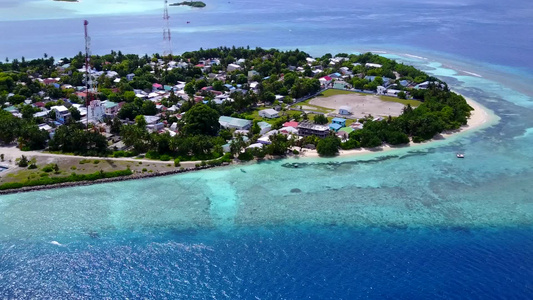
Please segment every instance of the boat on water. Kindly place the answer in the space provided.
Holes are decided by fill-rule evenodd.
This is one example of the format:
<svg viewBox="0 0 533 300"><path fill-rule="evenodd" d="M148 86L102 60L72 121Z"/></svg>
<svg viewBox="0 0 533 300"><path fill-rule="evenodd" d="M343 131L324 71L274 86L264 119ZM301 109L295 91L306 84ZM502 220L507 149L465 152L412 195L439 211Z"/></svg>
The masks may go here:
<svg viewBox="0 0 533 300"><path fill-rule="evenodd" d="M464 158L465 157L464 154L460 153L458 153L456 154L457 158Z"/></svg>

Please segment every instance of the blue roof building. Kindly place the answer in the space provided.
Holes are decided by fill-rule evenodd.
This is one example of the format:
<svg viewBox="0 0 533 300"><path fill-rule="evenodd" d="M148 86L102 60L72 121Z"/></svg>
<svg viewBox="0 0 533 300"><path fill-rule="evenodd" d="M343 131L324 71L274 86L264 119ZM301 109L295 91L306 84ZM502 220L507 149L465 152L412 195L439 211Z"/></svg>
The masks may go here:
<svg viewBox="0 0 533 300"><path fill-rule="evenodd" d="M344 127L341 125L336 123L332 123L329 125L329 129L334 131L337 132L340 128Z"/></svg>
<svg viewBox="0 0 533 300"><path fill-rule="evenodd" d="M341 127L345 127L346 125L346 119L337 117L332 119L332 124L337 124L341 126Z"/></svg>

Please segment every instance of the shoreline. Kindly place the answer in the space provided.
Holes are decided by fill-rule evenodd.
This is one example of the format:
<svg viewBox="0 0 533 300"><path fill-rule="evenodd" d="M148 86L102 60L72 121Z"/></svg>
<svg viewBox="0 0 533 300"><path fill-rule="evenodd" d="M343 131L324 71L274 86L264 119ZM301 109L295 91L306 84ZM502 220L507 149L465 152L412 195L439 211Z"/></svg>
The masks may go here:
<svg viewBox="0 0 533 300"><path fill-rule="evenodd" d="M267 158L265 159L296 159L319 158L329 159L333 158L362 156L376 153L381 154L396 150L408 148L409 149L422 147L449 140L452 137L457 137L465 133L470 132L476 129L483 129L497 122L500 118L489 109L474 100L465 97L468 104L474 109L466 125L456 130L442 133L429 140L422 143L417 143L409 142L408 144L396 146L385 145L381 147L370 149L339 150L339 154L332 157L323 157L319 156L316 150L304 149L299 155ZM210 165L195 167L196 162L190 162L182 162L182 164L189 164L193 166L168 171L149 173L136 173L132 175L119 177L99 179L92 181L86 181L70 182L57 184L26 187L15 189L9 189L0 191L0 195L12 194L44 190L70 187L91 185L105 183L134 180L148 178L165 176L220 167L230 165L224 164L220 166L210 166ZM18 152L51 157L60 157L66 155L58 154L31 152L22 152L18 148L14 148ZM114 160L121 160L134 162L139 160L124 158L111 158ZM9 149L13 149L13 147L0 147L0 152ZM167 164L168 162L150 160L150 162ZM231 165L239 165L243 163L238 161L234 161ZM88 157L68 155L71 157L77 157L87 159ZM107 158L101 158L95 157L95 159L109 159ZM254 163L258 162L257 158Z"/></svg>
<svg viewBox="0 0 533 300"><path fill-rule="evenodd" d="M0 190L0 196L2 195L15 194L20 193L37 191L80 186L85 186L106 183L117 182L149 178L165 176L202 170L216 167L207 165L205 166L187 168L183 168L175 170L162 172L144 173L137 173L133 174L133 175L99 179L91 181L86 181L68 182L56 184L25 187L13 189Z"/></svg>
<svg viewBox="0 0 533 300"><path fill-rule="evenodd" d="M395 150L408 148L411 149L429 145L438 142L445 141L452 137L457 137L465 133L478 129L482 129L496 123L500 118L494 114L491 110L470 98L464 97L469 105L474 108L471 115L466 124L455 130L442 132L431 139L420 143L415 143L411 141L407 144L394 146L388 145L384 145L380 147L372 148L364 148L349 150L343 150L341 149L337 155L329 158L344 157L352 157L366 155L376 153L384 153ZM320 156L316 150L305 149L300 153L299 158L325 158Z"/></svg>

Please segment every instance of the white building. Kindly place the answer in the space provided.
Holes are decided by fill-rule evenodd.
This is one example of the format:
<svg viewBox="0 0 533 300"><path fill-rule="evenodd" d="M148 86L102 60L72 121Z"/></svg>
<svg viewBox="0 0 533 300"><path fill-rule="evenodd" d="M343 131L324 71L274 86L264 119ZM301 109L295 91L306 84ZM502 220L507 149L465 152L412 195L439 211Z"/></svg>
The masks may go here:
<svg viewBox="0 0 533 300"><path fill-rule="evenodd" d="M65 124L69 122L71 117L69 110L65 106L61 105L62 106L52 106L50 110L55 111L56 121L57 121L62 124Z"/></svg>
<svg viewBox="0 0 533 300"><path fill-rule="evenodd" d="M279 112L273 109L267 109L259 111L259 116L266 118L271 119L279 117Z"/></svg>
<svg viewBox="0 0 533 300"><path fill-rule="evenodd" d="M339 109L339 114L344 115L351 115L352 113L352 108L348 106L341 106Z"/></svg>
<svg viewBox="0 0 533 300"><path fill-rule="evenodd" d="M380 68L383 66L380 64L371 63L367 63L366 62L365 67L372 68Z"/></svg>
<svg viewBox="0 0 533 300"><path fill-rule="evenodd" d="M103 120L103 118L105 115L105 108L101 101L99 100L92 100L89 105L87 109L87 117L89 122L93 123L97 123Z"/></svg>
<svg viewBox="0 0 533 300"><path fill-rule="evenodd" d="M237 70L240 70L241 68L241 66L237 64L229 64L227 67L227 71L229 72Z"/></svg>

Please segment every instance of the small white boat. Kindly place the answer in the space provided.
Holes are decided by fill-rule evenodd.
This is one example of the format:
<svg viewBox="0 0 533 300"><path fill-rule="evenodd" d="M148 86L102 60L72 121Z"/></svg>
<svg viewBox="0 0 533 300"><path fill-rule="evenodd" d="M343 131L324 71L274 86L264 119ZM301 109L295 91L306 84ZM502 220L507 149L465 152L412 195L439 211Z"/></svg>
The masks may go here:
<svg viewBox="0 0 533 300"><path fill-rule="evenodd" d="M458 153L456 154L457 158L464 158L464 154L460 153Z"/></svg>

